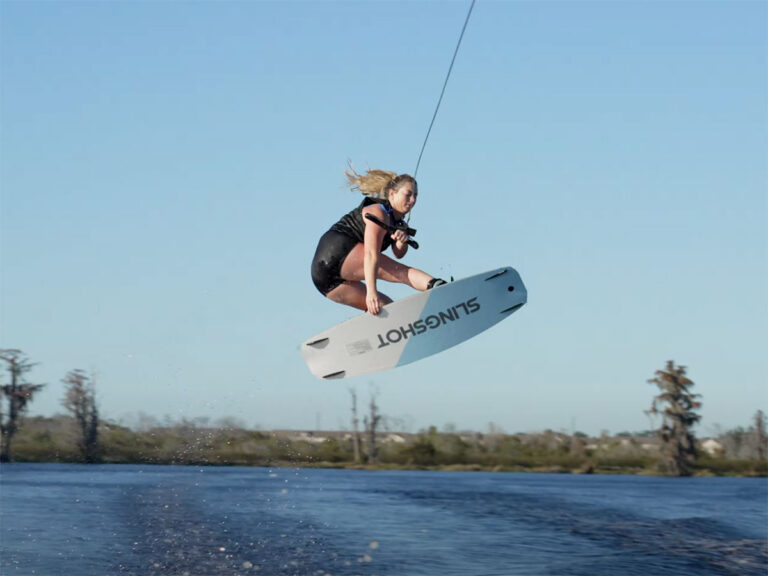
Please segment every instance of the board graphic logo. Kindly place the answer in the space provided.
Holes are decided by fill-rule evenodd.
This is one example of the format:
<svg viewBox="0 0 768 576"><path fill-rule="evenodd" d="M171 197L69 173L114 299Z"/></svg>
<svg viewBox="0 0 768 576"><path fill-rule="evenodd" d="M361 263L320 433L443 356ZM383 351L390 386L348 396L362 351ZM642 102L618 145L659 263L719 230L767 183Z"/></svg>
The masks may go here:
<svg viewBox="0 0 768 576"><path fill-rule="evenodd" d="M481 305L477 300L477 296L458 304L436 314L432 314L407 325L392 329L383 334L377 334L379 344L378 349L406 340L411 336L416 336L423 334L429 330L434 330L475 313L481 309Z"/></svg>

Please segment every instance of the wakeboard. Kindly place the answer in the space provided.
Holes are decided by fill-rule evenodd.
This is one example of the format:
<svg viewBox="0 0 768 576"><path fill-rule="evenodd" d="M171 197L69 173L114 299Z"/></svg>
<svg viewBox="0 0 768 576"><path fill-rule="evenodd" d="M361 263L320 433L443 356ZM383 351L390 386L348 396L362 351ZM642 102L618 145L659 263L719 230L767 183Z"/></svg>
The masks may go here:
<svg viewBox="0 0 768 576"><path fill-rule="evenodd" d="M517 271L510 267L504 267L461 279L393 302L383 307L378 315L363 313L305 341L301 347L302 355L312 374L323 379L347 378L390 369L410 363L443 351L471 338L510 316L527 302L527 291Z"/></svg>

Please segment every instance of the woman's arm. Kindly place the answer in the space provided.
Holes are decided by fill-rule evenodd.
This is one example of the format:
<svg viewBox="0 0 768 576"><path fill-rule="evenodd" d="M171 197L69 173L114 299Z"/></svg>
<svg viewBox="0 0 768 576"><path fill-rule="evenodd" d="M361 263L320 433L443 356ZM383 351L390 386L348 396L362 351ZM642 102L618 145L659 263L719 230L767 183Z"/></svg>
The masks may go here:
<svg viewBox="0 0 768 576"><path fill-rule="evenodd" d="M364 218L365 225L364 240L364 275L366 287L366 303L369 312L375 315L379 313L382 305L379 300L376 281L378 276L378 264L381 245L383 237L386 231L376 224ZM363 209L363 216L368 212L373 213L375 208L372 206Z"/></svg>

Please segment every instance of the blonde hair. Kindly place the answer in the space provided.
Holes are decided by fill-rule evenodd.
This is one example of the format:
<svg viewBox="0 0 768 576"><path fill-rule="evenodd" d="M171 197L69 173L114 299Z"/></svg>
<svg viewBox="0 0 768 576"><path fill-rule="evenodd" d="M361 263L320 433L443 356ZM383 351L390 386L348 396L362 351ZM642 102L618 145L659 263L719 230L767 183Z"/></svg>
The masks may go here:
<svg viewBox="0 0 768 576"><path fill-rule="evenodd" d="M384 170L374 169L368 169L365 174L358 174L354 169L350 163L349 168L344 170L349 185L352 190L357 190L365 195L383 200L387 200L389 189L397 189L402 184L408 182L412 183L417 186L416 180L413 176L406 174L397 175L397 173Z"/></svg>

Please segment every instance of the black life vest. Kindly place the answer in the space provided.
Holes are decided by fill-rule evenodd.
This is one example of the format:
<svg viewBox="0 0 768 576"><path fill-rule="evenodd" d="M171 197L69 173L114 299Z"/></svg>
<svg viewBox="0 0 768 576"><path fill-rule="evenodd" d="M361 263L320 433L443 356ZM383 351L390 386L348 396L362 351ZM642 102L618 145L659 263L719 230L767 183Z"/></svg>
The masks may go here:
<svg viewBox="0 0 768 576"><path fill-rule="evenodd" d="M393 210L388 201L365 197L359 205L341 218L337 223L332 226L330 230L342 233L362 243L364 242L364 237L365 225L362 213L363 208L374 204L378 204L382 206L382 211L390 216L394 226L400 221L394 215ZM389 232L383 236L381 251L385 251L392 243Z"/></svg>

